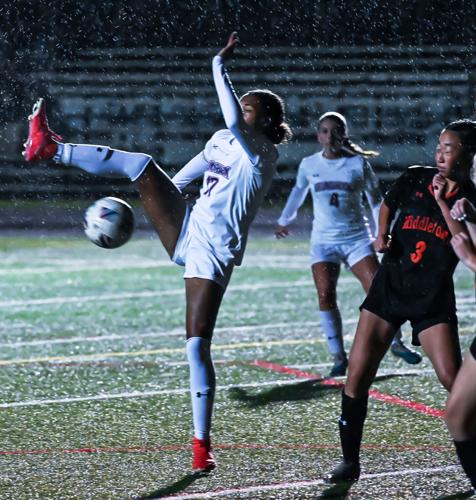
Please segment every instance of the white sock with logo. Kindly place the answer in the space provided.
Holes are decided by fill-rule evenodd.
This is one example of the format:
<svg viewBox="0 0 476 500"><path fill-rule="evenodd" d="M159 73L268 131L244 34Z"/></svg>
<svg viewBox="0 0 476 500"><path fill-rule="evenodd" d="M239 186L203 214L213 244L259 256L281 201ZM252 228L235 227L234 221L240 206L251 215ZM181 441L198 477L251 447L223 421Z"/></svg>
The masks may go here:
<svg viewBox="0 0 476 500"><path fill-rule="evenodd" d="M335 356L345 357L345 352L343 342L342 319L338 308L330 310L320 311L320 318L322 327L325 335L328 348L331 354Z"/></svg>
<svg viewBox="0 0 476 500"><path fill-rule="evenodd" d="M106 146L62 143L58 143L58 149L53 159L58 163L79 168L95 175L128 178L134 182L142 173L152 159L152 156L142 153L137 153L127 152L110 148Z"/></svg>
<svg viewBox="0 0 476 500"><path fill-rule="evenodd" d="M199 439L208 439L210 434L212 414L216 384L216 380L214 366L211 357L211 341L201 337L192 337L186 340L186 349L190 372L190 384L194 432L194 436Z"/></svg>

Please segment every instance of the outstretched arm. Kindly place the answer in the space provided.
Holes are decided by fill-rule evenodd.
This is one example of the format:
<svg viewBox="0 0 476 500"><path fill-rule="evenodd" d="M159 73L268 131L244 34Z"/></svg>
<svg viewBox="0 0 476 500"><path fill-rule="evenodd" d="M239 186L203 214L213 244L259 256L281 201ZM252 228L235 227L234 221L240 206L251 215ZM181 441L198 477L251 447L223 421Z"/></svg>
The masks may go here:
<svg viewBox="0 0 476 500"><path fill-rule="evenodd" d="M172 179L173 183L181 190L193 181L199 177L203 175L208 165L208 163L204 155L204 152L202 151L188 162Z"/></svg>
<svg viewBox="0 0 476 500"><path fill-rule="evenodd" d="M220 50L218 54L214 57L212 65L213 73L213 77L219 100L220 105L226 126L234 135L246 152L251 161L255 164L258 160L258 153L257 149L253 143L253 139L256 133L252 128L245 123L240 102L234 90L225 68L225 59L230 58L238 42L237 32L235 32L230 35L226 46Z"/></svg>
<svg viewBox="0 0 476 500"><path fill-rule="evenodd" d="M278 239L285 237L289 234L287 227L297 216L297 212L304 201L309 190L309 186L305 187L299 187L296 183L289 196L285 206L278 221L278 225L275 230L275 235Z"/></svg>

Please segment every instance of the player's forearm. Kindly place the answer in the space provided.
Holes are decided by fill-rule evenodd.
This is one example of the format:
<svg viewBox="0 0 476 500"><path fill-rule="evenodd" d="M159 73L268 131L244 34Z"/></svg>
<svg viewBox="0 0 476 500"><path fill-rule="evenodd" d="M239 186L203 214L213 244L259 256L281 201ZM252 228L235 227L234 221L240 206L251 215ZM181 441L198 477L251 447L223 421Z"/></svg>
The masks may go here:
<svg viewBox="0 0 476 500"><path fill-rule="evenodd" d="M212 68L213 70L213 77L220 105L225 122L228 129L232 130L240 125L243 120L241 106L226 71L223 57L218 55L213 58Z"/></svg>
<svg viewBox="0 0 476 500"><path fill-rule="evenodd" d="M466 225L462 222L456 220L451 216L449 208L447 204L444 200L437 200L438 206L439 206L443 216L452 236L457 234L463 232L467 233Z"/></svg>
<svg viewBox="0 0 476 500"><path fill-rule="evenodd" d="M476 223L473 223L466 221L466 227L468 231L469 236L472 242L473 246L476 246Z"/></svg>
<svg viewBox="0 0 476 500"><path fill-rule="evenodd" d="M205 171L208 166L208 164L202 151L188 162L172 179L173 183L181 190L193 181L202 175Z"/></svg>
<svg viewBox="0 0 476 500"><path fill-rule="evenodd" d="M460 259L463 264L473 271L476 272L476 255L473 251Z"/></svg>
<svg viewBox="0 0 476 500"><path fill-rule="evenodd" d="M377 236L381 235L385 236L389 234L390 229L390 225L393 215L392 211L384 201L381 202L378 218L378 228Z"/></svg>
<svg viewBox="0 0 476 500"><path fill-rule="evenodd" d="M288 226L297 216L297 212L307 196L308 188L300 188L295 185L289 196L285 206L278 220L278 224L281 226Z"/></svg>

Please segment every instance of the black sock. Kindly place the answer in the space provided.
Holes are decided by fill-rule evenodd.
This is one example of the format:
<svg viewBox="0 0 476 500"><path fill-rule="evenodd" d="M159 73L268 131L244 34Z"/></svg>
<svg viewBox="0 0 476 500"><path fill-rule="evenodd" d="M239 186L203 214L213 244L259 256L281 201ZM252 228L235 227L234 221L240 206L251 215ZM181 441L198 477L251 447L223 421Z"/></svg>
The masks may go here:
<svg viewBox="0 0 476 500"><path fill-rule="evenodd" d="M359 462L359 455L362 436L364 423L367 413L368 396L360 399L351 398L342 391L342 413L339 422L339 429L344 462Z"/></svg>
<svg viewBox="0 0 476 500"><path fill-rule="evenodd" d="M473 488L476 488L476 437L471 439L463 441L454 441L457 453L459 459L463 469L470 480Z"/></svg>

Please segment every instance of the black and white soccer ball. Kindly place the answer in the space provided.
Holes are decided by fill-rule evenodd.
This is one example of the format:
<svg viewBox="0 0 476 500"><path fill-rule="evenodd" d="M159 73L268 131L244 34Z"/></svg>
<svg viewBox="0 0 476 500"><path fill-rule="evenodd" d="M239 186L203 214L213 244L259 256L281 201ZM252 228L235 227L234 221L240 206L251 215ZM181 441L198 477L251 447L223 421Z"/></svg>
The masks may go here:
<svg viewBox="0 0 476 500"><path fill-rule="evenodd" d="M84 218L84 231L89 240L95 244L103 248L110 249L119 247L127 242L133 233L134 227L134 214L131 206L121 199L114 197L105 197L96 201L86 210Z"/></svg>

